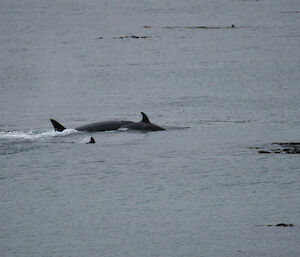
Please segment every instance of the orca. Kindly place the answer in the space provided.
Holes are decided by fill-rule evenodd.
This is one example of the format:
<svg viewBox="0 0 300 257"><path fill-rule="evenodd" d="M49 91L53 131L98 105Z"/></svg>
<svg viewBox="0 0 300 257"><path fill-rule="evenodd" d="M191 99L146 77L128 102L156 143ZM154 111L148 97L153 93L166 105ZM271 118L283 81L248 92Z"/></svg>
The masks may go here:
<svg viewBox="0 0 300 257"><path fill-rule="evenodd" d="M108 120L110 121L105 121L92 123L80 126L75 128L76 130L81 131L94 132L105 131L116 130L123 126L134 122L130 121L122 120ZM51 122L55 130L56 131L61 132L65 130L66 128L58 122L56 120L50 119Z"/></svg>
<svg viewBox="0 0 300 257"><path fill-rule="evenodd" d="M145 131L156 131L165 130L165 129L155 124L150 122L148 117L147 116L144 112L141 112L142 116L142 120L139 122L133 123L129 123L125 125L120 128L121 130L124 129L140 130Z"/></svg>

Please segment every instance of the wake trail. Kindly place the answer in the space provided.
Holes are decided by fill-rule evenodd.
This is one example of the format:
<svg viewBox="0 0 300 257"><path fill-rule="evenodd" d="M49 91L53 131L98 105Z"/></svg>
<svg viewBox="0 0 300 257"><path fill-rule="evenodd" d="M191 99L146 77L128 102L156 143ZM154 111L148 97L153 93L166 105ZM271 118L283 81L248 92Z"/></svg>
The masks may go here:
<svg viewBox="0 0 300 257"><path fill-rule="evenodd" d="M78 133L78 131L74 129L66 129L65 131L59 132L54 130L48 131L38 132L40 131L32 131L26 132L20 131L16 131L0 132L0 140L17 140L15 141L23 140L27 140L31 141L43 139L48 139L54 137L62 137Z"/></svg>

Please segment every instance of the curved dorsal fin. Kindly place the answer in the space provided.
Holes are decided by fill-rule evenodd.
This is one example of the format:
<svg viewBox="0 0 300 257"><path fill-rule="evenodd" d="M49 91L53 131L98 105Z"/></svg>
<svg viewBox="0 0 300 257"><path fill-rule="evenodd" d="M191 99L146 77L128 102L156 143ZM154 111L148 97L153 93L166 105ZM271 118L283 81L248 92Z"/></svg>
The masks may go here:
<svg viewBox="0 0 300 257"><path fill-rule="evenodd" d="M51 122L56 132L57 131L61 132L66 129L65 127L56 121L52 119L50 119Z"/></svg>
<svg viewBox="0 0 300 257"><path fill-rule="evenodd" d="M144 112L141 112L142 116L143 116L142 121L142 122L149 123L150 123L150 122L147 116Z"/></svg>

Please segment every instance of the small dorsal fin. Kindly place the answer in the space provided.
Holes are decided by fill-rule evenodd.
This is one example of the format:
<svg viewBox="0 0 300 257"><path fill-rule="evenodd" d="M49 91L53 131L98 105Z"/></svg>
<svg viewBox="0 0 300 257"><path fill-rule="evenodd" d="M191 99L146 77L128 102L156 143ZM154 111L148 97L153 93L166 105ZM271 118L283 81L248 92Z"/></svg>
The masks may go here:
<svg viewBox="0 0 300 257"><path fill-rule="evenodd" d="M96 142L93 137L91 137L89 142L86 144L95 144Z"/></svg>
<svg viewBox="0 0 300 257"><path fill-rule="evenodd" d="M64 131L66 128L65 127L56 121L52 119L50 119L51 122L56 132L57 131L61 132Z"/></svg>
<svg viewBox="0 0 300 257"><path fill-rule="evenodd" d="M143 116L142 121L142 122L149 123L150 123L150 122L147 116L144 112L141 112L142 116Z"/></svg>

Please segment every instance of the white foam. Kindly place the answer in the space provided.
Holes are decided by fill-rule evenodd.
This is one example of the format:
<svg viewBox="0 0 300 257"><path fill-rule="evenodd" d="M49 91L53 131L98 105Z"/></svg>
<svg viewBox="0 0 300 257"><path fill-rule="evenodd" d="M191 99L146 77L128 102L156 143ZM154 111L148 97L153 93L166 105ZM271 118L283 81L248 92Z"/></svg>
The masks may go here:
<svg viewBox="0 0 300 257"><path fill-rule="evenodd" d="M72 134L77 133L78 131L74 129L67 129L61 132L55 131L54 130L42 132L32 131L28 132L18 131L0 132L0 139L14 139L36 140L45 138L56 137L66 136Z"/></svg>
<svg viewBox="0 0 300 257"><path fill-rule="evenodd" d="M122 131L127 131L129 129L127 128L122 128L122 127L117 130Z"/></svg>

